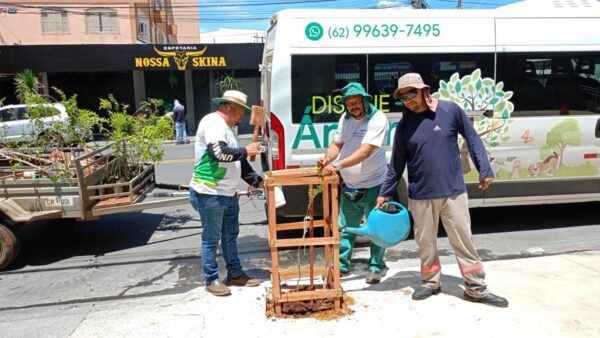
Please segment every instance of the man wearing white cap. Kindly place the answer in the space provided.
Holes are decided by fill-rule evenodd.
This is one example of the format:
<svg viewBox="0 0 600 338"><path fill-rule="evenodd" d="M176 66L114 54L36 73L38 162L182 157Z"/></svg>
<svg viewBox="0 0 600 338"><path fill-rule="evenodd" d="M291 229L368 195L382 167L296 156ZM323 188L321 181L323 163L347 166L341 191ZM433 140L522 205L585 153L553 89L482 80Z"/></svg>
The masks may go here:
<svg viewBox="0 0 600 338"><path fill-rule="evenodd" d="M397 126L393 144L392 157L375 207L380 208L393 194L406 166L408 171L409 208L414 220L415 240L420 250L422 285L414 291L412 298L416 300L422 300L441 292L441 266L437 250L437 242L438 225L440 217L448 235L449 241L454 250L465 285L464 298L469 301L478 302L497 307L508 307L508 300L491 293L484 281L485 273L472 239L471 226L466 188L462 174L460 157L457 141L458 133L466 139L471 158L480 174L480 189L487 189L494 177L483 143L463 110L453 102L433 99L427 86L418 73L408 73L400 78L394 96L403 102L403 117Z"/></svg>
<svg viewBox="0 0 600 338"><path fill-rule="evenodd" d="M247 105L247 96L240 91L228 90L219 98L214 98L213 102L218 105L217 110L204 116L199 124L195 141L195 161L194 170L190 184L190 203L200 214L203 227L202 238L202 262L207 291L217 296L226 296L232 293L230 289L219 280L216 258L218 242L221 241L222 252L228 272L225 284L236 286L259 286L261 279L250 278L243 270L238 256L237 239L239 232L239 207L236 189L241 179L253 187L263 186L263 180L252 168L247 160L247 156L260 154L260 146L258 142L251 143L245 147L239 147L233 128L250 109Z"/></svg>

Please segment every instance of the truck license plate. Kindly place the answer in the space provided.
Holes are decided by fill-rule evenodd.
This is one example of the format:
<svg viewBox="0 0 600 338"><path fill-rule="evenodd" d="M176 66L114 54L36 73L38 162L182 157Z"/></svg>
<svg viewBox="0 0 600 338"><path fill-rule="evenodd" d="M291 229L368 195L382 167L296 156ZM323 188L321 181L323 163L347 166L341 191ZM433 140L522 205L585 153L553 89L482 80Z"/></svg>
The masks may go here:
<svg viewBox="0 0 600 338"><path fill-rule="evenodd" d="M74 199L70 197L57 197L53 198L46 198L44 201L46 207L56 207L69 206L73 206L74 204Z"/></svg>

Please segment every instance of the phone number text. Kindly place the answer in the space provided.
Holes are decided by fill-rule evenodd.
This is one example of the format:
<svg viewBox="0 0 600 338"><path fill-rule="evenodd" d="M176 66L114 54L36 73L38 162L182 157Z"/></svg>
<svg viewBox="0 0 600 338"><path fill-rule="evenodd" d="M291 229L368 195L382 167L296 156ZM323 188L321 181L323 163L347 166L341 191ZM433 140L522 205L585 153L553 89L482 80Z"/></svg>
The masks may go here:
<svg viewBox="0 0 600 338"><path fill-rule="evenodd" d="M407 37L417 37L440 36L441 30L438 24L406 24L402 25L394 24L356 24L350 28L349 26L333 26L328 28L328 35L330 39L343 39L365 37L370 38Z"/></svg>

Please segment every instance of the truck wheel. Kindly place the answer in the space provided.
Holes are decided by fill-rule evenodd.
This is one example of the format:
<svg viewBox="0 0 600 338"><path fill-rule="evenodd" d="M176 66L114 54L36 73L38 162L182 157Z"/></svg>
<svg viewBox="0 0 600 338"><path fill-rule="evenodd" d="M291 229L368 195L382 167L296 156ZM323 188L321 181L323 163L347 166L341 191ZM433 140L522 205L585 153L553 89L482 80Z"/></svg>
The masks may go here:
<svg viewBox="0 0 600 338"><path fill-rule="evenodd" d="M5 226L0 224L0 271L9 266L12 261L16 258L19 250L19 244L18 240L15 235L10 229Z"/></svg>

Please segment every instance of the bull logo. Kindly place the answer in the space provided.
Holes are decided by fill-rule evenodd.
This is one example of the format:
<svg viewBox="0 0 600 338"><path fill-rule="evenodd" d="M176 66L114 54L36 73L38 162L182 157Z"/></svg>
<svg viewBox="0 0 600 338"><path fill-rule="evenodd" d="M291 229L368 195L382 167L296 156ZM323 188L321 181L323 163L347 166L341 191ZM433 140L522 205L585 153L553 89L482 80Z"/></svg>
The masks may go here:
<svg viewBox="0 0 600 338"><path fill-rule="evenodd" d="M178 70L185 70L190 57L195 57L200 56L206 52L207 46L205 48L200 51L159 51L154 47L155 52L159 55L165 57L172 57L176 63Z"/></svg>

